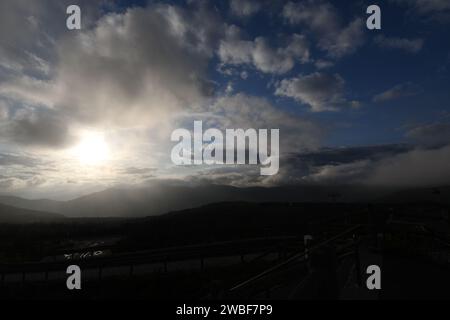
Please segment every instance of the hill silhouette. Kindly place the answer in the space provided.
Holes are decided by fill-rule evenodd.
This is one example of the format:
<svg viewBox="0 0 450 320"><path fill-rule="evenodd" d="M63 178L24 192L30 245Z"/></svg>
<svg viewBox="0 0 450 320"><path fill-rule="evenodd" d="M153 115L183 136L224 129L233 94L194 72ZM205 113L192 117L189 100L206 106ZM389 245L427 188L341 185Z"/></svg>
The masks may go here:
<svg viewBox="0 0 450 320"><path fill-rule="evenodd" d="M0 203L19 208L44 212L61 214L67 217L78 218L82 217L91 218L113 217L128 218L155 216L169 212L195 208L215 203L232 202L249 202L258 203L265 202L328 203L391 203L396 204L420 202L450 204L450 187L407 189L382 188L362 186L296 186L274 187L255 187L241 188L229 186L217 185L192 186L180 185L154 184L154 185L136 188L114 188L94 193L68 201L38 200L29 200L17 197L5 196L0 196Z"/></svg>
<svg viewBox="0 0 450 320"><path fill-rule="evenodd" d="M135 188L113 188L91 194L68 201L36 200L28 200L16 197L0 197L0 202L21 208L62 214L68 217L140 217L160 215L168 212L193 208L215 203L224 202L322 202L326 203L339 202L366 202L388 194L393 190L382 188L359 187L349 186L296 186L274 187L256 187L240 188L231 186L215 185L194 186L178 185L155 184L150 186Z"/></svg>
<svg viewBox="0 0 450 320"><path fill-rule="evenodd" d="M25 223L48 222L52 222L61 221L65 216L58 214L19 208L14 207L2 204L0 204L0 223Z"/></svg>

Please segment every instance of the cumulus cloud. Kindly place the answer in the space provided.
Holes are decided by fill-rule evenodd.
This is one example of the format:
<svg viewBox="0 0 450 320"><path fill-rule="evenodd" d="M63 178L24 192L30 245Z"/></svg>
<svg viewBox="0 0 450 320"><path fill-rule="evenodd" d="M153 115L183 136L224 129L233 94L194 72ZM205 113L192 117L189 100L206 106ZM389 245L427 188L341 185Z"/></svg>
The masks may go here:
<svg viewBox="0 0 450 320"><path fill-rule="evenodd" d="M299 24L304 26L310 30L318 39L318 47L322 50L327 52L330 57L335 58L339 58L355 52L357 48L363 44L364 40L364 24L361 18L357 18L346 25L342 23L342 19L334 6L328 2L309 0L297 3L289 2L283 7L283 16L289 23L295 25Z"/></svg>
<svg viewBox="0 0 450 320"><path fill-rule="evenodd" d="M0 96L13 100L17 103L48 108L49 114L53 109L73 120L71 124L79 123L90 125L99 123L119 127L162 124L161 119L181 110L198 108L212 95L214 88L206 74L208 63L214 52L216 37L221 32L220 21L204 4L197 4L195 9L185 9L175 6L159 4L143 8L132 8L120 13L110 13L100 18L92 28L87 27L76 33L66 33L58 38L58 45L55 51L56 59L52 63L52 73L50 79L27 74L23 72L0 83ZM12 125L18 128L26 127L20 136L25 138L27 133L35 131L38 120L30 121L21 119ZM53 124L55 130L64 124Z"/></svg>
<svg viewBox="0 0 450 320"><path fill-rule="evenodd" d="M424 40L420 38L411 39L403 38L399 38L391 37L389 38L382 35L378 35L374 40L375 44L382 48L387 49L398 49L403 50L410 53L417 53L423 48Z"/></svg>
<svg viewBox="0 0 450 320"><path fill-rule="evenodd" d="M61 56L56 83L58 102L71 112L81 119L120 122L126 125L135 124L153 124L170 113L181 110L198 108L213 91L213 87L205 75L209 59L213 53L212 44L214 36L216 20L209 16L205 10L189 11L173 6L155 5L147 8L132 8L121 14L112 13L102 18L95 29L65 40L61 49Z"/></svg>
<svg viewBox="0 0 450 320"><path fill-rule="evenodd" d="M192 2L182 7L164 4L151 4L146 7L135 7L116 11L108 1L79 1L82 11L82 30L70 33L65 27L66 5L69 1L42 1L34 3L19 0L2 2L0 33L0 149L14 152L25 150L34 156L51 159L55 162L52 166L38 165L31 168L30 176L46 175L45 189L39 184L40 191L55 194L64 189L64 195L89 185L89 191L95 191L116 184L136 181L138 176L150 176L150 172L138 174L138 169L161 164L156 162L168 144L171 128L178 113L203 110L214 92L214 85L209 79L207 72L208 65L217 48L217 42L224 30L220 17L203 2ZM90 130L104 132L112 152L107 164L94 170L94 174L81 171L78 156L69 152L82 132ZM0 157L1 174L19 179L23 174L17 170L19 158ZM5 180L4 186L8 185L15 190L20 187L35 194L29 183L19 183ZM126 172L113 169L124 167L124 163L137 169ZM58 171L50 173L50 167Z"/></svg>
<svg viewBox="0 0 450 320"><path fill-rule="evenodd" d="M413 96L419 93L420 89L418 86L410 82L406 83L405 83L397 85L392 88L385 91L374 96L373 99L374 102L384 102L393 100L405 97Z"/></svg>
<svg viewBox="0 0 450 320"><path fill-rule="evenodd" d="M442 181L437 168L449 171L442 159L448 158L448 151L440 146L447 143L445 124L426 125L412 129L405 135L425 146L440 147L436 149L405 150L402 154L364 155L364 151L352 152L334 151L310 153L319 147L326 131L314 121L274 104L265 98L238 93L240 79L257 80L257 75L250 74L250 69L273 75L284 74L293 70L296 64L313 63L322 70L333 65L337 59L354 52L364 41L362 19L344 22L334 6L324 1L290 2L284 6L283 17L289 23L302 29L302 34L280 35L276 37L243 37L237 27L227 25L205 1L189 1L183 6L150 2L147 7L115 8L112 1L78 0L83 10L83 27L81 31L69 32L64 28L65 10L71 0L43 1L8 0L0 2L0 190L27 190L28 194L71 193L89 192L123 183L141 182L153 176L179 178L181 169L170 167L170 131L179 125L190 129L193 120L204 120L204 127L224 128L279 128L282 157L279 175L263 178L256 166L231 167L208 170L189 168L185 170L199 179L240 186L351 181L357 183L388 184L388 178L397 172L401 182L406 173L399 166L414 168L415 181ZM275 84L276 95L291 98L310 107L313 111L336 110L344 106L359 107L359 101L350 101L345 93L346 81L338 74L316 72L287 78ZM76 156L68 155L66 148L74 142L74 135L85 129L104 131L108 144L114 152L107 165L95 168L95 174L80 165ZM423 44L417 39L397 39L380 37L380 45L418 53ZM230 11L237 17L248 17L262 9L260 1L230 1ZM233 76L227 90L214 90L225 83L211 81L211 65L217 58L221 61L218 71ZM373 100L385 101L414 93L407 83L378 94ZM327 54L322 59L311 59L311 48L306 36L316 39L318 48ZM429 3L423 5L423 12L437 14L436 8L444 4L436 0L432 10ZM433 178L420 180L420 172ZM32 154L18 154L21 148ZM293 153L298 157L295 162L289 158Z"/></svg>
<svg viewBox="0 0 450 320"><path fill-rule="evenodd" d="M8 76L13 76L20 74L47 79L50 75L52 62L56 59L55 46L66 30L63 26L65 25L65 12L68 5L72 4L71 0L51 1L46 0L42 1L6 0L0 2L0 68L3 77ZM83 26L88 27L101 15L100 5L105 7L112 2L108 0L81 0L76 3L83 8Z"/></svg>
<svg viewBox="0 0 450 320"><path fill-rule="evenodd" d="M218 98L209 109L215 116L207 118L206 124L212 127L224 129L227 128L241 128L245 129L250 128L280 129L280 152L288 152L312 149L317 148L323 138L325 132L313 121L296 116L283 111L271 104L267 99L239 93L238 94Z"/></svg>
<svg viewBox="0 0 450 320"><path fill-rule="evenodd" d="M261 6L259 2L254 0L231 0L230 3L230 7L233 14L240 17L245 17L250 16L256 13L260 10Z"/></svg>
<svg viewBox="0 0 450 320"><path fill-rule="evenodd" d="M228 29L226 39L222 40L218 50L218 54L223 64L234 65L251 65L260 71L267 73L282 74L291 70L294 66L296 62L305 63L309 61L310 57L309 45L307 40L303 35L295 34L290 37L287 45L283 47L273 48L269 45L266 39L262 37L258 37L252 41L241 39L238 27L232 26Z"/></svg>
<svg viewBox="0 0 450 320"><path fill-rule="evenodd" d="M292 98L301 103L308 105L312 111L318 112L323 111L333 111L349 103L345 98L344 92L345 86L345 80L339 75L316 72L308 75L300 75L297 77L282 80L277 86L275 93L276 95L288 97Z"/></svg>

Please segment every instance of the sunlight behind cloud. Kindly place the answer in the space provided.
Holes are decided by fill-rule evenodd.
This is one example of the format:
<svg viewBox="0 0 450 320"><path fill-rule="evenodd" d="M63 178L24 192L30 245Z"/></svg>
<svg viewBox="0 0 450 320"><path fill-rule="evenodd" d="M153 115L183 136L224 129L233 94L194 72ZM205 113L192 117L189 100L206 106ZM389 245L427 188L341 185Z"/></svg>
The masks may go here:
<svg viewBox="0 0 450 320"><path fill-rule="evenodd" d="M79 160L81 164L86 165L92 165L92 166L105 164L110 158L110 151L109 147L104 138L104 134L96 132L86 132L82 137L78 145L73 148L72 151L73 156Z"/></svg>

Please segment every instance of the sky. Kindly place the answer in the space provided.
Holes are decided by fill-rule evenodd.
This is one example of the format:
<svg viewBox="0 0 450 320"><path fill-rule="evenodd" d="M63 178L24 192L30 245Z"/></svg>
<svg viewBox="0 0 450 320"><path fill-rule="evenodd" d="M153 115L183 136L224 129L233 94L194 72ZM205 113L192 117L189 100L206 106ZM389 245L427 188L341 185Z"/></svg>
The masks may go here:
<svg viewBox="0 0 450 320"><path fill-rule="evenodd" d="M366 9L372 1L266 1L246 0L200 1L131 1L1 0L0 5L0 193L33 198L68 199L115 186L139 186L164 180L200 184L214 183L244 187L306 184L365 185L412 187L448 185L450 180L450 4L448 0L392 0L375 2L381 9L381 30L368 30ZM177 128L192 128L194 120L202 120L206 128L280 128L280 171L274 176L261 176L257 166L175 166L169 157L172 149L171 132ZM81 30L68 30L66 8L75 3L81 8Z"/></svg>

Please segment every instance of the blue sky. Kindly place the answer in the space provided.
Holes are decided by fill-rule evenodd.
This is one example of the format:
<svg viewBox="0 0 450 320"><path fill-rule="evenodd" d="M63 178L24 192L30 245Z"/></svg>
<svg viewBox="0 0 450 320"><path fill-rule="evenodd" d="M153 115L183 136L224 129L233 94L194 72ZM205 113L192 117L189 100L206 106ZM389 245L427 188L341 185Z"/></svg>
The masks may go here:
<svg viewBox="0 0 450 320"><path fill-rule="evenodd" d="M408 126L429 122L442 121L444 112L450 108L449 74L450 70L450 46L448 25L415 16L408 7L386 1L381 4L382 14L382 30L364 30L365 43L354 53L337 60L327 71L340 74L345 80L348 94L354 99L361 102L361 107L355 110L349 108L337 112L311 113L308 107L289 98L280 98L273 95L273 88L267 88L267 83L303 73L307 74L316 70L313 64L297 65L288 72L280 76L265 74L243 67L251 74L245 81L235 80L236 90L241 90L256 95L263 95L275 103L282 104L289 112L296 113L322 121L334 127L333 131L324 143L329 146L340 146L397 143L406 142L404 132ZM261 10L253 16L242 20L231 15L230 20L245 30L251 39L262 35L275 43L281 34L303 33L302 27L288 25L281 15L271 11ZM395 38L410 39L422 39L424 43L418 52L410 52L406 50L380 48L373 41L379 35ZM364 12L370 2L360 3L336 1L332 2L345 22L357 17L367 17ZM371 101L375 95L405 83L413 83L417 88L417 92L410 96L401 97L380 103ZM312 56L316 59L327 59L326 53L312 47ZM230 78L212 71L215 80L225 85ZM227 12L227 3L221 3L217 6ZM281 10L282 4L270 6Z"/></svg>
<svg viewBox="0 0 450 320"><path fill-rule="evenodd" d="M82 11L82 30L68 30L65 25L66 7L74 1L39 0L34 2L6 0L0 4L0 193L37 197L67 198L119 185L139 185L164 180L224 184L239 186L302 184L354 184L414 186L450 184L450 36L450 3L446 0L392 0L377 2L381 9L382 30L368 30L366 8L373 2L318 0L286 1L253 0L189 1L75 1ZM179 126L191 127L193 120L203 120L207 125L219 128L280 128L281 150L280 173L273 177L261 177L253 167L176 167L170 160L170 133ZM305 164L298 159L309 159Z"/></svg>

